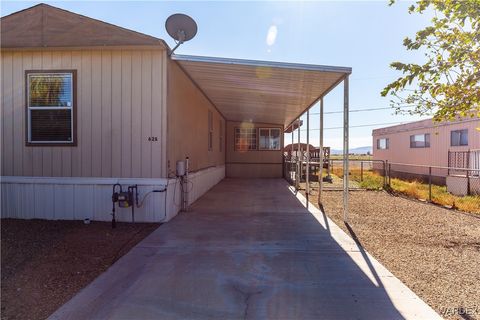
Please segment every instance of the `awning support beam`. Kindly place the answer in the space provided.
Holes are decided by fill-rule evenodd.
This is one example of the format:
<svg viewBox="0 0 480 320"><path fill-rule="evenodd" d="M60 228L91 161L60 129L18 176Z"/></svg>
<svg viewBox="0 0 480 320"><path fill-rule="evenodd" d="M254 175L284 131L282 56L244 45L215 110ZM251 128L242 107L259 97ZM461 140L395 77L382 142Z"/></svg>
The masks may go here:
<svg viewBox="0 0 480 320"><path fill-rule="evenodd" d="M307 209L309 204L309 199L310 187L309 182L310 153L309 134L309 119L310 109L308 109L307 112L307 123L306 152L306 188L305 192L307 201Z"/></svg>
<svg viewBox="0 0 480 320"><path fill-rule="evenodd" d="M324 107L324 103L323 96L320 100L320 109L319 116L320 114L319 122L320 126L319 141L319 171L318 175L319 175L318 179L319 183L318 200L318 205L320 206L322 202L323 180L323 149L324 145L323 144L324 125L323 119Z"/></svg>
<svg viewBox="0 0 480 320"><path fill-rule="evenodd" d="M301 176L301 160L300 153L301 155L300 140L300 126L299 124L297 129L298 131L298 142L296 155L297 157L297 170L295 182L296 182L296 190L299 190L300 186L300 182L299 180ZM298 123L300 123L300 116L298 119Z"/></svg>
<svg viewBox="0 0 480 320"><path fill-rule="evenodd" d="M349 223L348 208L348 201L349 193L348 195L349 187L349 79L347 75L344 80L344 95L343 126L343 218L345 223Z"/></svg>

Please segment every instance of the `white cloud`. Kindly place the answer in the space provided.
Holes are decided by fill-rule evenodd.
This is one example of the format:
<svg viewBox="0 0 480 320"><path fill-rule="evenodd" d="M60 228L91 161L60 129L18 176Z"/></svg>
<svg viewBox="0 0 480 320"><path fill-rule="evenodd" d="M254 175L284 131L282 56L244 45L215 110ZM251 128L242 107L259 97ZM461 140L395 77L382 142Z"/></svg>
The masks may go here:
<svg viewBox="0 0 480 320"><path fill-rule="evenodd" d="M276 25L271 25L268 30L266 40L266 44L269 46L273 46L275 43L278 31L278 29Z"/></svg>

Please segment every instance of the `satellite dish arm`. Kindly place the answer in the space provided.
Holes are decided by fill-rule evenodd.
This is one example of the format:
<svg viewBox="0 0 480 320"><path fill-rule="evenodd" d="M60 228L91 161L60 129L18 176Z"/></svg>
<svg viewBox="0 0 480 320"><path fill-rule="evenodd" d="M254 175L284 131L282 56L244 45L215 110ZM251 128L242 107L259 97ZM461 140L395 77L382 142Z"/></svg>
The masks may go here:
<svg viewBox="0 0 480 320"><path fill-rule="evenodd" d="M171 50L169 55L171 56L174 52L180 45L184 43L186 36L185 37L185 32L182 30L178 30L177 33L178 41L175 47Z"/></svg>

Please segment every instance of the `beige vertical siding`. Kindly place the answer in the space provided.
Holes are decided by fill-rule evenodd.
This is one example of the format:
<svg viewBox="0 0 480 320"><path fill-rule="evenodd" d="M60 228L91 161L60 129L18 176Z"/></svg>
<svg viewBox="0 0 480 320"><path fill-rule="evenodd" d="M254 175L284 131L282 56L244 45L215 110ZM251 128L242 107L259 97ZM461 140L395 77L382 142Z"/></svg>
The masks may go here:
<svg viewBox="0 0 480 320"><path fill-rule="evenodd" d="M257 151L235 151L235 128L243 126L242 122L227 121L226 142L226 176L236 178L236 177L245 178L280 178L283 174L283 159L282 150L276 151L259 150ZM256 128L280 128L281 132L283 132L283 125L279 124L278 125L261 123L247 123L246 125L255 127ZM283 146L283 134L281 134L281 141L280 145Z"/></svg>
<svg viewBox="0 0 480 320"><path fill-rule="evenodd" d="M187 155L190 159L190 169L194 171L214 166L225 164L225 148L220 151L219 141L220 137L220 122L224 123L223 128L225 128L225 121L221 115L178 65L176 62L168 61L168 152L169 172L174 174L176 166L176 161L185 159ZM210 109L213 113L213 150L208 151L208 112Z"/></svg>
<svg viewBox="0 0 480 320"><path fill-rule="evenodd" d="M165 154L166 128L165 122L166 112L165 71L166 52L162 50L146 49L103 50L2 51L2 99L2 176L94 177L162 178L166 176ZM25 89L25 70L50 70L53 69L77 69L77 147L50 147L26 146ZM153 142L147 141L150 136L157 136L159 141Z"/></svg>

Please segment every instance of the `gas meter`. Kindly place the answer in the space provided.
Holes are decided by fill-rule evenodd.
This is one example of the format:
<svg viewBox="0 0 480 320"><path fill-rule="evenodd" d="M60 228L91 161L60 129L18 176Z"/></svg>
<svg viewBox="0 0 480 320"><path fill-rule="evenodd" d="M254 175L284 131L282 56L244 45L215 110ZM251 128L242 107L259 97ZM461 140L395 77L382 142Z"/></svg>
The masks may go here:
<svg viewBox="0 0 480 320"><path fill-rule="evenodd" d="M112 228L116 228L115 211L115 203L118 203L119 208L125 208L132 207L132 222L134 222L134 208L136 203L138 206L138 190L137 185L132 185L128 187L127 191L123 191L122 186L118 183L113 185L112 200ZM134 194L135 191L135 196Z"/></svg>

